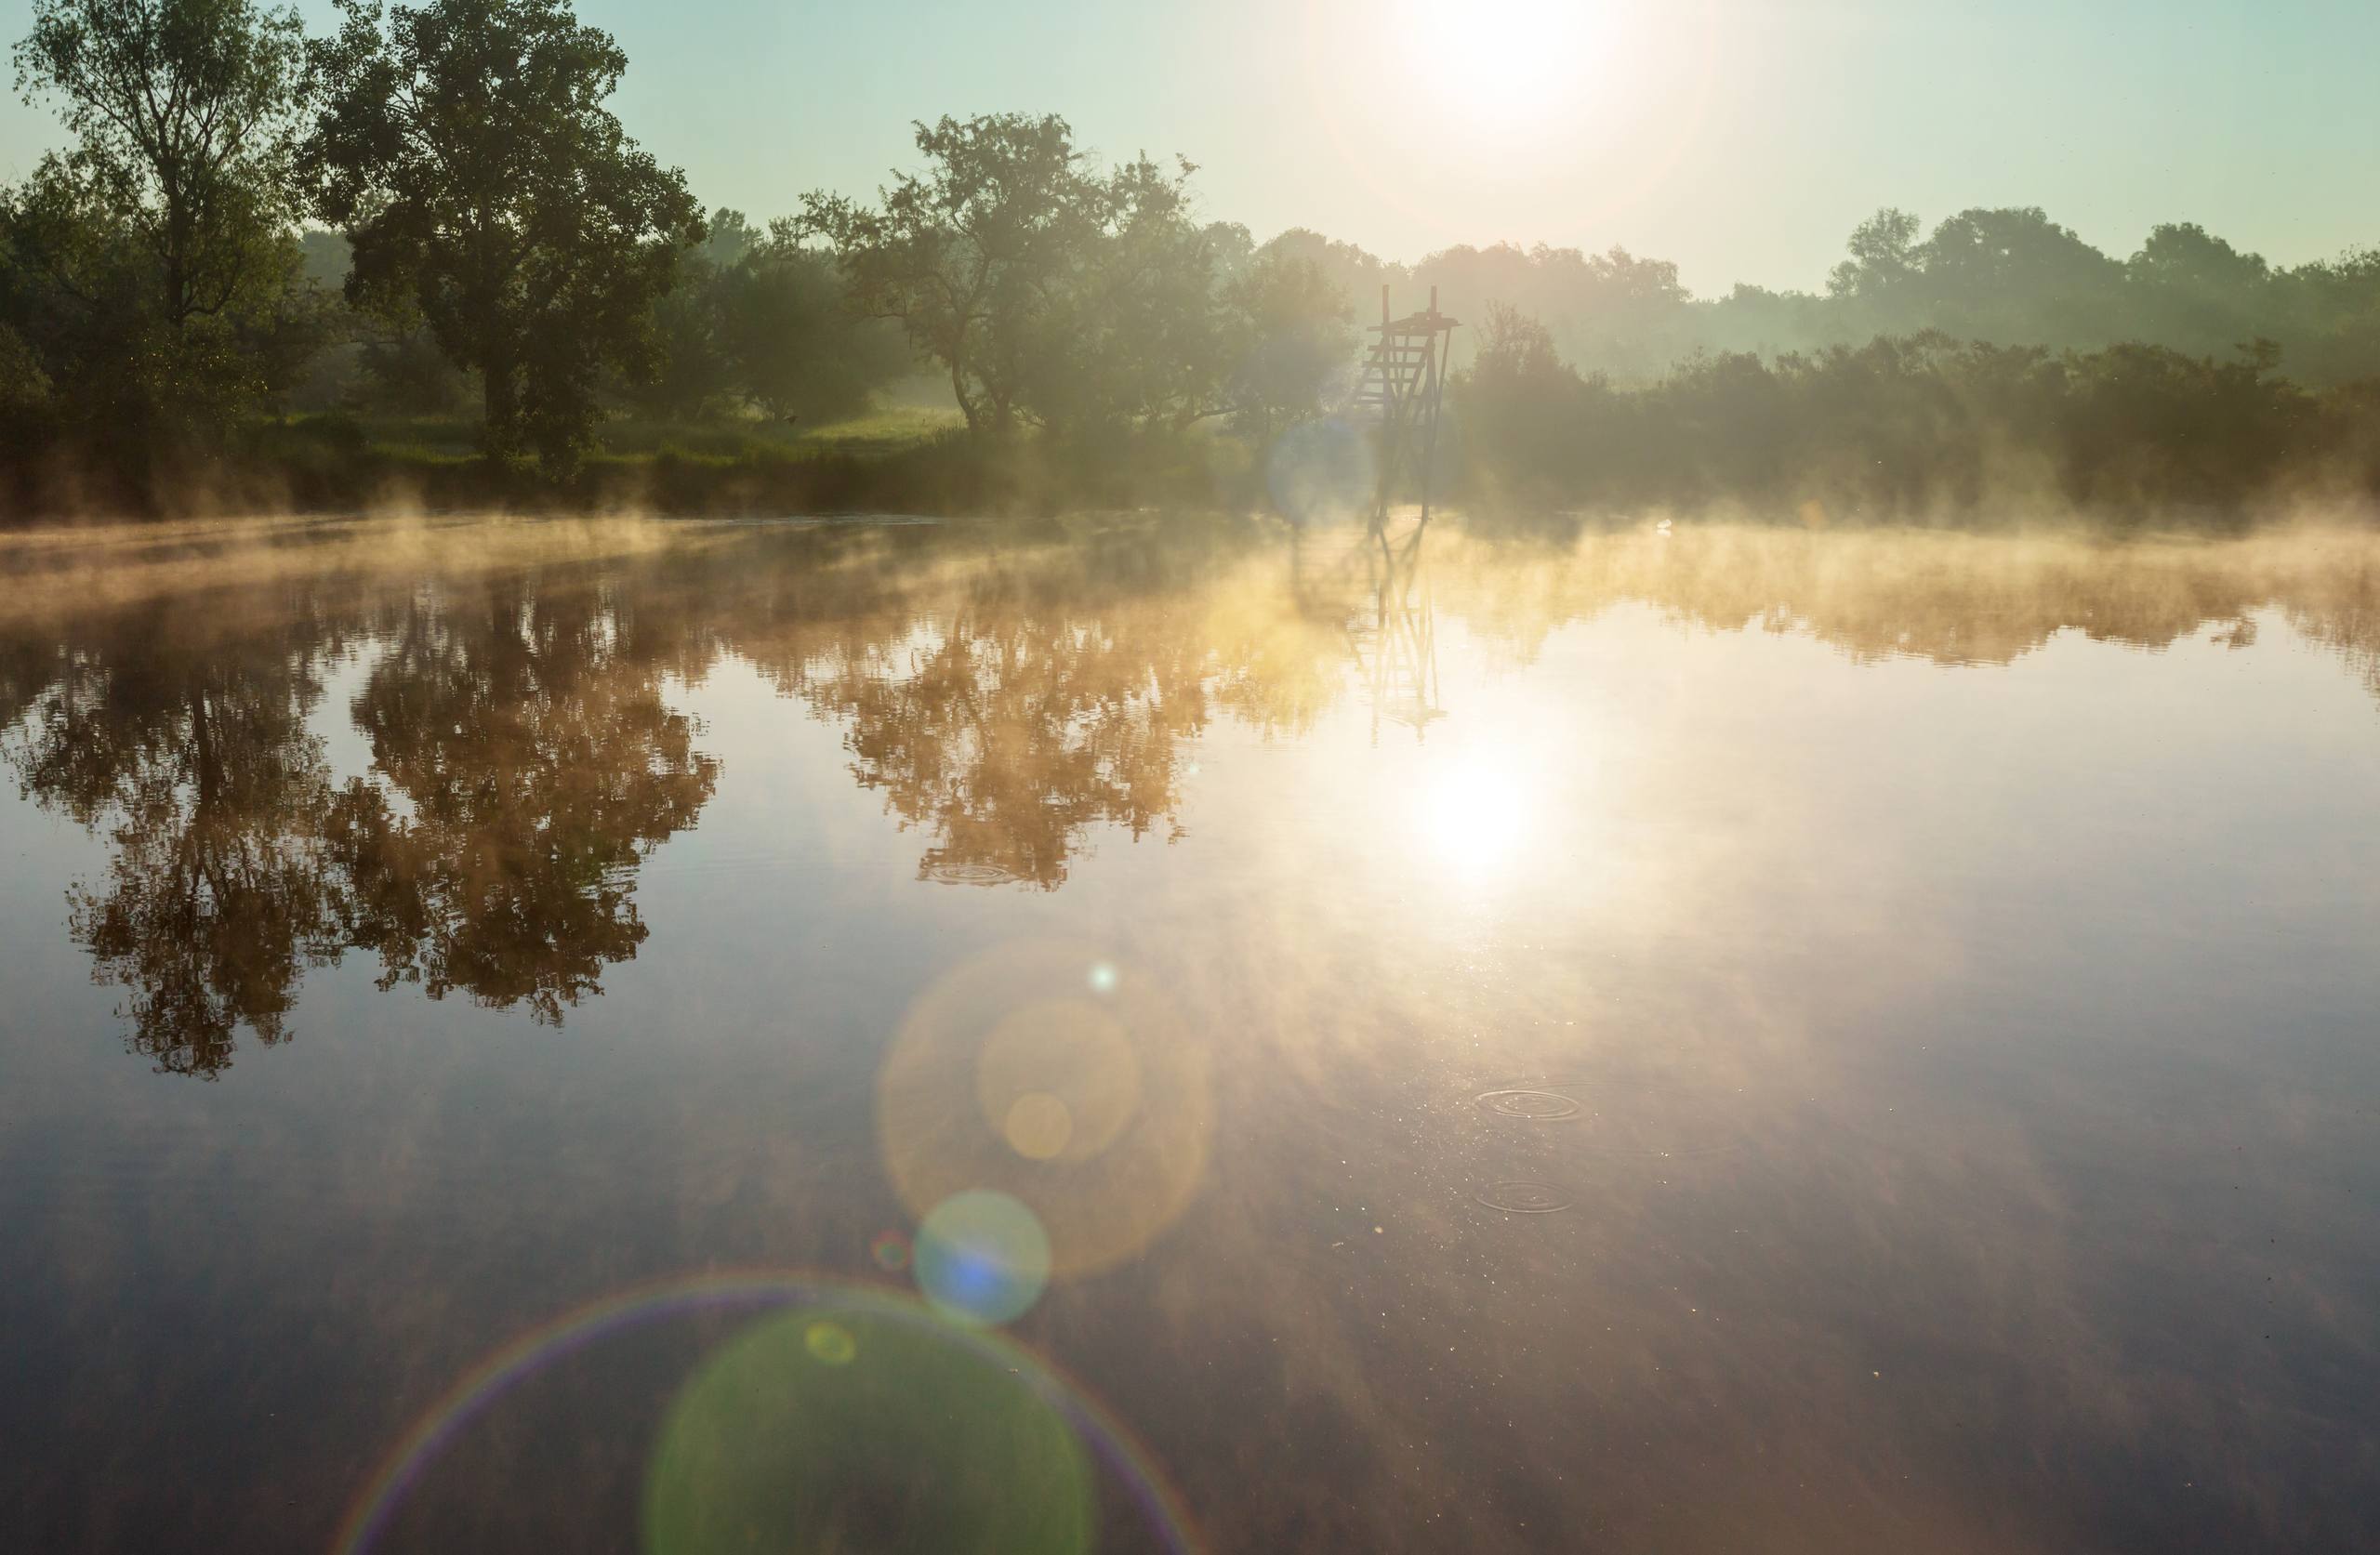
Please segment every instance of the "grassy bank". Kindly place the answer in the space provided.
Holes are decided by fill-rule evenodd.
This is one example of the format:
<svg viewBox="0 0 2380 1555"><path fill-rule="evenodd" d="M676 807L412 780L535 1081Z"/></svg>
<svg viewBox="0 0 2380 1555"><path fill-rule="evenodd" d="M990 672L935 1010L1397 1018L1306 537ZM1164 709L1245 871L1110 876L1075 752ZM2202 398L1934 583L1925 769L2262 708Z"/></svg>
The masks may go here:
<svg viewBox="0 0 2380 1555"><path fill-rule="evenodd" d="M58 449L20 449L0 471L7 515L20 521L73 517L396 508L577 513L636 510L684 515L801 515L887 510L958 517L1254 499L1251 458L1224 437L1134 435L1097 443L1025 436L1001 445L969 437L954 414L904 407L812 428L751 422L674 424L630 419L609 422L578 471L563 481L482 455L469 420L323 415L272 418L245 427L228 447L203 456L155 457L139 470L77 459Z"/></svg>
<svg viewBox="0 0 2380 1555"><path fill-rule="evenodd" d="M2240 531L2274 517L2354 518L2380 507L2380 382L2306 391L2254 359L2221 363L2139 347L2060 356L1914 337L1805 359L1712 358L1638 389L1582 377L1557 360L1540 328L1491 337L1476 369L1455 376L1436 466L1436 499L1489 524L1544 528L1667 515L1810 526L1894 524L1990 531L2053 520L2116 530ZM899 406L832 424L800 426L747 418L674 423L623 417L605 423L580 467L564 479L481 455L475 421L458 417L283 416L249 423L210 455L176 460L130 437L138 464L36 445L0 459L0 508L11 519L396 510L796 516L891 511L952 517L1046 516L1088 509L1282 510L1302 519L1367 510L1373 496L1371 431L1331 421L1301 423L1273 441L1204 422L1185 430L1121 428L1068 436L1028 428L1005 441L970 435L955 412Z"/></svg>

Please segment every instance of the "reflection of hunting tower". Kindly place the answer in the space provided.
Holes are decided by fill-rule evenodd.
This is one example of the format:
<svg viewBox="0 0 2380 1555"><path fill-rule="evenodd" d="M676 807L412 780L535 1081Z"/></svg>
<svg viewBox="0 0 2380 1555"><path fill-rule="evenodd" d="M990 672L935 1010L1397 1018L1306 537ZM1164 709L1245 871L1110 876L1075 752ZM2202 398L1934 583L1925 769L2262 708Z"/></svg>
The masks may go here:
<svg viewBox="0 0 2380 1555"><path fill-rule="evenodd" d="M1391 504L1402 478L1409 471L1421 494L1421 524L1428 522L1448 354L1457 321L1438 313L1436 287L1431 289L1429 310L1395 320L1390 317L1388 286L1383 284L1379 338L1367 362L1350 408L1377 406L1382 413L1376 500L1369 526L1375 534L1385 533Z"/></svg>
<svg viewBox="0 0 2380 1555"><path fill-rule="evenodd" d="M1434 609L1428 582L1421 566L1422 531L1417 525L1394 543L1383 530L1358 535L1350 528L1318 532L1298 529L1290 536L1291 593L1300 615L1340 635L1371 694L1372 736L1376 744L1382 716L1421 733L1445 712L1439 705Z"/></svg>

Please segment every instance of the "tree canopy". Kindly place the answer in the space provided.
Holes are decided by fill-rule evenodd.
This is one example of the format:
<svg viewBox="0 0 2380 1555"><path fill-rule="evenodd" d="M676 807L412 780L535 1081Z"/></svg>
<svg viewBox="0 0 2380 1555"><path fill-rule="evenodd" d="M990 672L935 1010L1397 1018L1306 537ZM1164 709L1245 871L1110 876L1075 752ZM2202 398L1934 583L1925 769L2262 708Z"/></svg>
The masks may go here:
<svg viewBox="0 0 2380 1555"><path fill-rule="evenodd" d="M679 170L659 168L604 107L628 63L610 34L578 23L564 0L443 0L387 12L366 0L339 0L342 28L310 47L311 69L324 107L303 154L323 214L344 231L355 248L348 297L378 310L417 311L442 349L481 379L487 448L500 456L532 450L548 468L565 471L576 462L600 411L595 391L607 366L640 374L652 368L650 309L669 289L681 252L702 235L700 212Z"/></svg>
<svg viewBox="0 0 2380 1555"><path fill-rule="evenodd" d="M76 142L49 174L122 220L154 262L158 314L177 331L195 317L220 314L261 273L277 273L296 205L292 162L303 105L300 24L294 9L265 10L249 0L34 0L33 31L17 46L18 85L29 96L55 96Z"/></svg>
<svg viewBox="0 0 2380 1555"><path fill-rule="evenodd" d="M1178 157L1170 169L1143 154L1102 172L1075 146L1070 126L1057 115L995 114L915 126L923 169L898 173L873 205L819 192L804 197L803 225L828 239L859 309L900 323L918 349L941 363L970 428L1005 436L1025 420L1072 433L1110 426L1181 428L1251 407L1250 394L1271 396L1260 419L1272 422L1317 399L1322 380L1345 365L1276 341L1331 340L1344 304L1282 256L1250 281L1241 274L1253 257L1244 230L1197 223L1188 184L1196 166ZM1269 354L1261 370L1244 371L1258 353Z"/></svg>
<svg viewBox="0 0 2380 1555"><path fill-rule="evenodd" d="M33 29L16 46L17 85L29 102L54 101L75 143L43 159L24 184L0 193L0 371L14 382L7 398L56 409L71 430L106 444L115 458L139 459L211 434L290 377L311 347L311 312L290 228L298 206L292 159L304 111L299 24L294 11L263 9L249 0L34 0Z"/></svg>

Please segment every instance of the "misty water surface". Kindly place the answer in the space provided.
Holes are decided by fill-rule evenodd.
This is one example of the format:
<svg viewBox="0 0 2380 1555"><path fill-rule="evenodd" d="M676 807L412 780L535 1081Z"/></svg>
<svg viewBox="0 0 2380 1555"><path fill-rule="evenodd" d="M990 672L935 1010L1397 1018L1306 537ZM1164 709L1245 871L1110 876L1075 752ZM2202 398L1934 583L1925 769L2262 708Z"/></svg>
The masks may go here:
<svg viewBox="0 0 2380 1555"><path fill-rule="evenodd" d="M31 1550L608 1549L684 1555L800 1530L853 1547L1417 1550L2347 1550L2380 1537L2380 545L2321 533L2199 545L1699 529L1384 553L1349 536L985 542L959 530L620 524L245 525L11 538L0 630L0 1546ZM985 1189L1027 1210L1049 1268L994 1340L948 1339L910 1298L920 1219ZM576 1308L642 1288L554 1346L535 1336ZM530 1360L475 1395L486 1358L526 1335Z"/></svg>

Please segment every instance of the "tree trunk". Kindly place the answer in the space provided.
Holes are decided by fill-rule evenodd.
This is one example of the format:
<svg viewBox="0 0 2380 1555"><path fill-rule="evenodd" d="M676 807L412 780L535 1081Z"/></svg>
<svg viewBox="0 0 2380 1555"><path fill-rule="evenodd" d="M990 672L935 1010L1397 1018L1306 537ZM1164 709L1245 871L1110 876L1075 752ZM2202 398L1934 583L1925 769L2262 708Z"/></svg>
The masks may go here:
<svg viewBox="0 0 2380 1555"><path fill-rule="evenodd" d="M979 431L979 412L965 389L963 367L960 360L955 354L949 368L952 389L971 434Z"/></svg>
<svg viewBox="0 0 2380 1555"><path fill-rule="evenodd" d="M170 180L165 191L165 289L166 323L178 336L183 332L188 313L188 282L187 264L190 219L182 198Z"/></svg>
<svg viewBox="0 0 2380 1555"><path fill-rule="evenodd" d="M508 360L491 356L483 362L483 451L492 458L509 458L518 451L518 389L515 366Z"/></svg>

